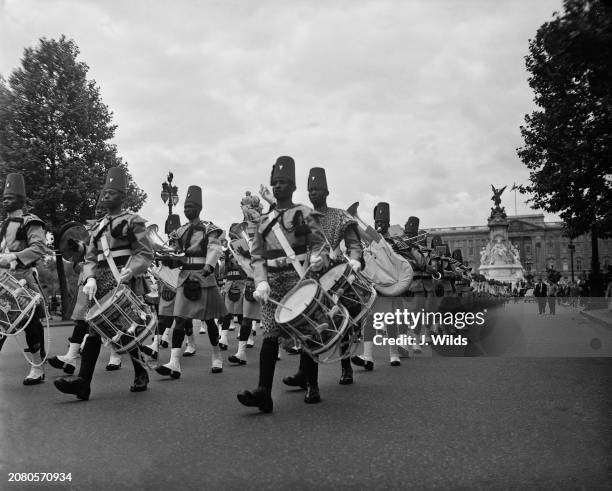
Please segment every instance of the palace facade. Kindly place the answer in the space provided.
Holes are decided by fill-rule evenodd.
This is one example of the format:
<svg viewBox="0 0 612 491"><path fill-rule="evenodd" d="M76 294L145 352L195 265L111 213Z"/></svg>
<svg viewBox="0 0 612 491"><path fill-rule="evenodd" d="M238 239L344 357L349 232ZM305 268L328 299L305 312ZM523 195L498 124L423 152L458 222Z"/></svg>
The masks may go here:
<svg viewBox="0 0 612 491"><path fill-rule="evenodd" d="M509 227L508 232L509 241L519 248L521 261L526 272L535 275L544 274L547 268L553 267L565 277L571 278L572 261L568 238L562 235L562 222L545 222L542 214L508 216ZM430 238L433 234L442 236L443 242L448 243L450 250L461 249L464 262L476 271L480 265L480 252L489 239L489 229L487 225L478 226L431 228L425 230ZM575 278L582 274L587 274L591 268L591 238L589 233L574 239L573 267ZM599 239L599 255L602 272L612 264L612 239Z"/></svg>

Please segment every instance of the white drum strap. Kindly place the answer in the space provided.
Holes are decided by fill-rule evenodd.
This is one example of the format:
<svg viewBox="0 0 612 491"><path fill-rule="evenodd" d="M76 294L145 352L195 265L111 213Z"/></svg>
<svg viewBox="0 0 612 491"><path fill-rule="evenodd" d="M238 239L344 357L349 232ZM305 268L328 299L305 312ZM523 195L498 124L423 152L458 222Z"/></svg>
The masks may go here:
<svg viewBox="0 0 612 491"><path fill-rule="evenodd" d="M282 231L277 220L272 229L272 230L288 258L291 263L300 277L302 279L305 275L305 270L301 263L297 260L295 252L289 243L286 237ZM278 213L274 210L271 214L273 219L275 219Z"/></svg>
<svg viewBox="0 0 612 491"><path fill-rule="evenodd" d="M103 254L110 269L118 285L120 284L120 274L112 256L109 246L108 241L105 235L102 235L100 239L101 244L103 249Z"/></svg>

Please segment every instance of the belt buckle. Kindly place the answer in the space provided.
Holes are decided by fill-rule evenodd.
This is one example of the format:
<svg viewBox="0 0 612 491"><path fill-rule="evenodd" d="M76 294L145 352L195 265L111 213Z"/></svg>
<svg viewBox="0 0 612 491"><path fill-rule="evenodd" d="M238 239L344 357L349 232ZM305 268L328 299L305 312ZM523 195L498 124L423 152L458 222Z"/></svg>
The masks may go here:
<svg viewBox="0 0 612 491"><path fill-rule="evenodd" d="M279 267L281 268L286 266L287 264L287 259L285 258L280 258L278 259L277 260L277 267Z"/></svg>

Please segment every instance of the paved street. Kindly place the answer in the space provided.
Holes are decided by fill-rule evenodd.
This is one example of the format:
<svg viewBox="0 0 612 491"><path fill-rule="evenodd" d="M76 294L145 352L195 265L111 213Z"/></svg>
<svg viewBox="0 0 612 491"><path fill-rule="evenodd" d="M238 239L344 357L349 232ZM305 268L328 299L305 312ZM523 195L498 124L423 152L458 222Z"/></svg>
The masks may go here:
<svg viewBox="0 0 612 491"><path fill-rule="evenodd" d="M127 358L120 372L104 372L109 352L103 349L89 402L82 402L58 392L51 382L61 374L49 367L45 384L24 388L25 363L11 339L0 354L0 459L2 489L20 488L24 485L6 483L9 472L72 472L72 482L55 486L59 489L270 489L541 488L604 488L610 486L612 357L612 329L592 322L575 311L560 306L556 316L538 316L536 304L508 304L500 313L494 327L480 341L484 357L444 357L430 351L403 360L401 368L390 367L384 347L375 349L375 370L367 373L357 368L355 386L338 386L339 366L323 366L319 377L323 402L312 407L303 403L303 391L286 390L280 379L296 370L298 357L284 354L278 365L274 388L275 413L268 415L241 406L234 396L239 390L256 386L258 349L249 350L249 365L242 367L225 366L223 374L211 375L207 336L199 335L199 351L193 359L183 359L183 378L167 381L153 372L149 392L132 395L128 390L132 375ZM70 327L53 327L51 353L63 353ZM170 355L163 349L163 362Z"/></svg>

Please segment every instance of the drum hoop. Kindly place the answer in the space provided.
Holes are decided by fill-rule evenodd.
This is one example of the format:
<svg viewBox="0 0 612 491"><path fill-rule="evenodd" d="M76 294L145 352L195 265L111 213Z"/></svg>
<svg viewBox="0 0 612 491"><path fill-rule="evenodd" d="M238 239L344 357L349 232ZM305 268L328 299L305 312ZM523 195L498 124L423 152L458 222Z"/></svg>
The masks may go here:
<svg viewBox="0 0 612 491"><path fill-rule="evenodd" d="M341 263L331 268L327 271L319 278L319 283L327 275L331 272L337 270L342 267L343 269L342 274L338 275L335 280L331 286L327 291L333 291L341 287L341 283L343 284L349 281L348 278L351 272L352 268L348 263ZM321 285L322 289L324 287Z"/></svg>
<svg viewBox="0 0 612 491"><path fill-rule="evenodd" d="M122 346L115 342L111 341L115 350L117 354L123 354L132 350L136 346L149 336L152 332L157 322L157 318L154 312L151 312L151 318L150 322L146 325L141 333L137 336L133 338L130 342L123 346ZM124 335L130 336L126 332Z"/></svg>

